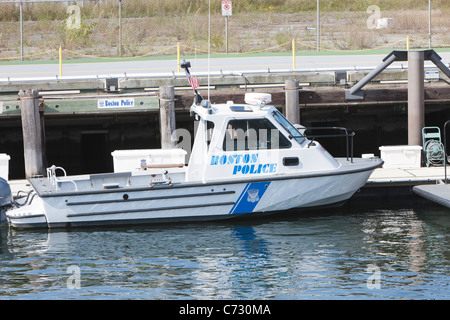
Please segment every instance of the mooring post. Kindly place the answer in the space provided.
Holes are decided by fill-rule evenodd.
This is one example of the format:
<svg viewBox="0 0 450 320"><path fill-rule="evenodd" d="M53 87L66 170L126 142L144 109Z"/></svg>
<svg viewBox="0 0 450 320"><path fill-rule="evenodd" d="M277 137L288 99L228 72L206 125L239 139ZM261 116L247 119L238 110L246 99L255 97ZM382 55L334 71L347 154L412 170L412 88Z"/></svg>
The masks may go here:
<svg viewBox="0 0 450 320"><path fill-rule="evenodd" d="M422 145L422 129L424 126L424 51L409 51L408 54L408 145Z"/></svg>
<svg viewBox="0 0 450 320"><path fill-rule="evenodd" d="M286 118L293 124L300 124L300 120L299 99L299 88L298 81L294 79L290 80L285 80L285 98L286 106L285 110L286 114Z"/></svg>
<svg viewBox="0 0 450 320"><path fill-rule="evenodd" d="M164 86L159 88L160 112L160 123L161 145L161 149L171 149L175 147L176 143L172 138L172 134L176 127L175 122L175 109L174 100L175 96L174 91L174 86Z"/></svg>
<svg viewBox="0 0 450 320"><path fill-rule="evenodd" d="M19 98L21 102L21 114L23 137L25 168L25 175L27 179L33 177L33 176L44 175L43 156L43 147L41 121L39 114L39 90L29 90L23 91L19 91Z"/></svg>

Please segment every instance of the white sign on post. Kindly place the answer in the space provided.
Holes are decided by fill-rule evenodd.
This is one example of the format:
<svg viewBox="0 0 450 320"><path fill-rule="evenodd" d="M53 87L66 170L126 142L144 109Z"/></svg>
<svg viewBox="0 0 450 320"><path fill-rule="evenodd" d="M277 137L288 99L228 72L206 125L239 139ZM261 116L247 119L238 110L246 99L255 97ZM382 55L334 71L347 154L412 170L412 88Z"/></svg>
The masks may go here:
<svg viewBox="0 0 450 320"><path fill-rule="evenodd" d="M232 1L223 1L221 2L222 8L222 16L231 16L232 14Z"/></svg>

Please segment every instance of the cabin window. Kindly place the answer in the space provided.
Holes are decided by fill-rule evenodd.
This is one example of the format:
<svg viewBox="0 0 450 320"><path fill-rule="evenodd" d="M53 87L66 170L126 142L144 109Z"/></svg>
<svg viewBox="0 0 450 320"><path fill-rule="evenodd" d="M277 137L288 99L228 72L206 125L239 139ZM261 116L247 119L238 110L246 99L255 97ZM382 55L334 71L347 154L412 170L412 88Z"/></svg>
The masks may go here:
<svg viewBox="0 0 450 320"><path fill-rule="evenodd" d="M291 142L267 119L262 119L234 120L230 120L227 125L223 145L223 150L226 151L251 150L276 149L291 148Z"/></svg>
<svg viewBox="0 0 450 320"><path fill-rule="evenodd" d="M302 143L305 139L305 138L281 113L277 110L272 113L272 114L274 118L289 134L289 138L294 139L299 143Z"/></svg>

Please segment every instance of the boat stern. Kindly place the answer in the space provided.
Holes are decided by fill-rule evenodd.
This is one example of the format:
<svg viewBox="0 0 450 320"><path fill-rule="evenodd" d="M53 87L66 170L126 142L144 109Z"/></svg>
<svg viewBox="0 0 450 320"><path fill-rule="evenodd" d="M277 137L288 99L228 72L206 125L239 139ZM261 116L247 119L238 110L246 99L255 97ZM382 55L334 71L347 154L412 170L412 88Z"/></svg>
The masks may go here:
<svg viewBox="0 0 450 320"><path fill-rule="evenodd" d="M43 204L42 199L38 197L36 197L31 204L27 204L19 207L15 207L11 209L6 211L6 218L10 226L10 227L19 229L38 228L48 228L48 223Z"/></svg>

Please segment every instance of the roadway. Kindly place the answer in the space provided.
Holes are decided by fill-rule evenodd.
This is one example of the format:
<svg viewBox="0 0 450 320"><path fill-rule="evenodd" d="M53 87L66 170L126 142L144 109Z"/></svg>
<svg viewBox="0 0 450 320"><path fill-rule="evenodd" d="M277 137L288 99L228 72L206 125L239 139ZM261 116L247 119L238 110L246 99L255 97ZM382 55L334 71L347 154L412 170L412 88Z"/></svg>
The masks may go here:
<svg viewBox="0 0 450 320"><path fill-rule="evenodd" d="M103 76L110 75L126 74L130 76L138 74L169 74L177 71L177 62L174 58L165 60L125 61L118 60L86 63L63 62L63 77L78 77L99 75ZM237 72L263 70L293 70L292 56L262 56L260 57L227 57L210 59L208 68L208 59L191 59L191 73L221 72ZM329 70L370 69L375 67L381 63L386 54L347 55L327 55L307 56L297 55L296 60L296 70ZM7 79L55 77L59 75L59 64L43 64L27 63L8 65L0 62L0 81ZM441 52L442 61L447 65L450 61L450 52ZM394 62L390 67L407 67L407 62ZM425 66L434 66L431 62L426 61Z"/></svg>

